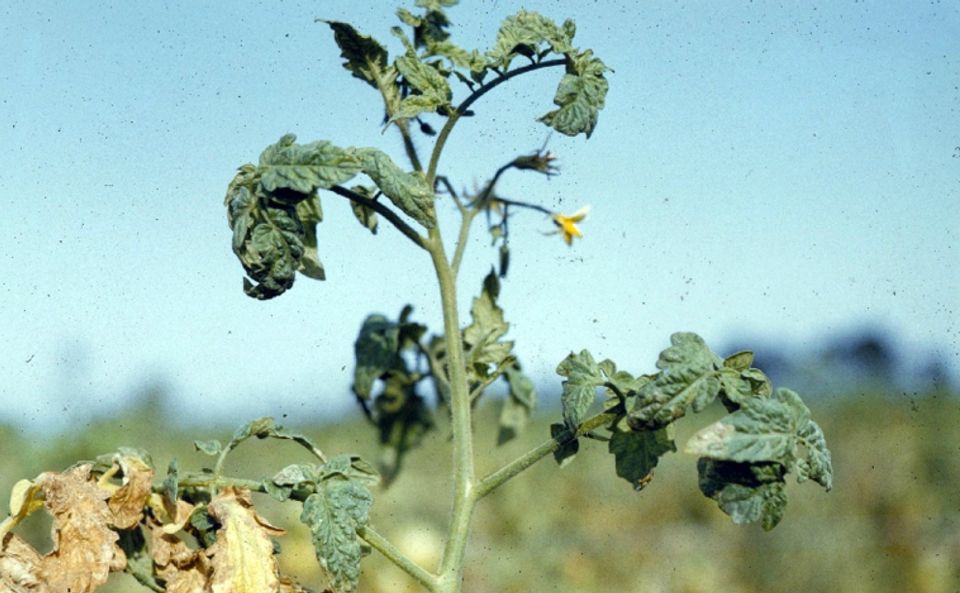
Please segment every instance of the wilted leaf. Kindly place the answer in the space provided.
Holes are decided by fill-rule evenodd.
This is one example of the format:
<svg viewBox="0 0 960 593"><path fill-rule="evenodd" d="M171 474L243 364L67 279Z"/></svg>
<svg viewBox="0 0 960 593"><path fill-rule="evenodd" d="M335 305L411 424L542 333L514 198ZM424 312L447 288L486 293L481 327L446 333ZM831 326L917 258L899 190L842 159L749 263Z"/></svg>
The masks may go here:
<svg viewBox="0 0 960 593"><path fill-rule="evenodd" d="M107 505L108 492L99 488L90 479L91 464L83 464L61 474L51 473L41 474L36 481L43 493L47 510L53 517L53 550L43 558L40 570L41 580L45 582L51 591L69 591L73 593L88 593L104 583L110 571L121 569L125 563L123 552L116 544L118 537L117 533L108 527L113 517Z"/></svg>
<svg viewBox="0 0 960 593"><path fill-rule="evenodd" d="M298 272L317 280L325 280L325 272L318 255L317 234L316 230L318 223L322 221L323 216L319 196L313 195L298 203L296 207L296 212L303 225L304 231L303 239L304 253L299 263Z"/></svg>
<svg viewBox="0 0 960 593"><path fill-rule="evenodd" d="M367 525L368 513L373 497L363 484L355 480L332 478L323 481L315 494L310 495L304 502L301 521L309 527L318 560L331 577L337 593L349 593L355 591L359 577L362 549L355 530Z"/></svg>
<svg viewBox="0 0 960 593"><path fill-rule="evenodd" d="M554 451L553 455L555 460L561 468L569 464L574 458L579 450L579 439L572 439L560 445L558 449ZM564 424L555 423L550 425L551 437L555 439L560 438L570 432Z"/></svg>
<svg viewBox="0 0 960 593"><path fill-rule="evenodd" d="M13 533L5 533L0 538L0 591L14 593L53 593L42 579L41 572L42 558L36 550Z"/></svg>
<svg viewBox="0 0 960 593"><path fill-rule="evenodd" d="M378 216L376 212L369 208L351 200L350 204L353 212L358 221L373 234L377 234L378 222ZM370 199L374 199L374 192L371 188L360 185L351 187L352 191Z"/></svg>
<svg viewBox="0 0 960 593"><path fill-rule="evenodd" d="M129 529L138 523L142 516L144 507L151 494L154 470L142 456L130 454L130 450L124 450L114 456L114 463L118 465L123 473L122 484L110 497L108 501L108 507L113 515L112 524L121 529Z"/></svg>
<svg viewBox="0 0 960 593"><path fill-rule="evenodd" d="M391 483L400 470L406 454L412 449L420 445L424 437L434 426L433 415L425 400L414 391L416 381L405 373L391 373L384 382L384 389L374 402L374 419L380 434L381 450L380 469L386 484Z"/></svg>
<svg viewBox="0 0 960 593"><path fill-rule="evenodd" d="M9 503L9 510L11 527L37 510L43 507L44 503L41 494L40 486L33 481L28 479L22 479L15 483L11 491ZM4 533L0 531L0 537Z"/></svg>
<svg viewBox="0 0 960 593"><path fill-rule="evenodd" d="M558 365L556 373L567 378L562 382L563 390L561 397L562 413L566 424L571 430L575 430L584 419L588 410L596 398L596 389L605 382L600 368L589 351L583 350L578 354L571 353Z"/></svg>
<svg viewBox="0 0 960 593"><path fill-rule="evenodd" d="M773 529L782 519L787 503L782 465L765 463L756 464L719 461L703 458L698 461L699 486L704 495L717 501L721 509L737 524L742 524L760 521L765 530Z"/></svg>
<svg viewBox="0 0 960 593"><path fill-rule="evenodd" d="M561 28L550 20L535 12L523 10L505 19L498 32L494 48L489 54L492 60L501 68L507 69L511 61L517 54L531 57L540 55L544 43L555 53L564 54L574 51L571 42L574 29L570 20Z"/></svg>
<svg viewBox="0 0 960 593"><path fill-rule="evenodd" d="M394 205L428 229L436 226L436 215L434 207L434 193L422 175L416 172L411 173L402 170L382 151L372 148L361 148L356 151L363 165L363 172L368 175Z"/></svg>
<svg viewBox="0 0 960 593"><path fill-rule="evenodd" d="M662 371L651 381L642 386L628 409L631 418L650 428L659 428L683 416L689 406L697 413L715 399L721 389L720 381L715 370L721 361L707 347L698 335L690 333L676 333L671 336L671 346L661 353L656 366Z"/></svg>
<svg viewBox="0 0 960 593"><path fill-rule="evenodd" d="M277 191L288 190L295 193L293 203L287 205L296 205L296 201L306 199L318 189L331 187L348 181L361 171L361 163L351 150L342 149L326 141L318 141L303 145L296 144L296 135L287 133L275 144L268 146L261 154L257 170L260 177L259 181L263 189L274 198L291 196Z"/></svg>
<svg viewBox="0 0 960 593"><path fill-rule="evenodd" d="M193 443L196 450L211 456L218 456L222 450L222 445L219 440L213 439L211 440L195 440Z"/></svg>
<svg viewBox="0 0 960 593"><path fill-rule="evenodd" d="M565 135L572 136L582 133L589 139L597 123L599 110L604 107L608 84L604 76L607 67L599 59L592 56L590 49L572 58L568 58L567 72L561 80L555 93L554 102L559 108L541 116L540 121Z"/></svg>
<svg viewBox="0 0 960 593"><path fill-rule="evenodd" d="M208 504L208 512L220 522L216 543L206 551L211 558L212 573L210 583L211 593L269 593L279 591L279 575L271 537L283 534L283 530L271 525L256 513L246 491L226 488Z"/></svg>
<svg viewBox="0 0 960 593"><path fill-rule="evenodd" d="M353 392L359 397L367 399L371 396L374 382L382 376L385 372L398 366L399 362L399 339L400 327L398 323L389 320L381 314L371 314L364 321L354 346L356 362L354 372Z"/></svg>
<svg viewBox="0 0 960 593"><path fill-rule="evenodd" d="M662 455L669 452L676 451L676 447L668 427L656 430L628 431L614 430L608 445L609 452L615 456L615 462L616 474L629 482L638 490L644 487Z"/></svg>

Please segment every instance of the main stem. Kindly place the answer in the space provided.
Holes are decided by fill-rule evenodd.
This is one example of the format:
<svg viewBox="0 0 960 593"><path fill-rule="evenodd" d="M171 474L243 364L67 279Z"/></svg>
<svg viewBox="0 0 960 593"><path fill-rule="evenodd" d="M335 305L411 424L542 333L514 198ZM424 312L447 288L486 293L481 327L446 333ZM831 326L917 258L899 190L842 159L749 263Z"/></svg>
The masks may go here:
<svg viewBox="0 0 960 593"><path fill-rule="evenodd" d="M463 561L473 509L476 503L475 489L476 485L474 462L471 411L463 347L458 316L455 276L447 258L439 230L435 228L430 230L429 247L439 284L446 342L447 370L449 378L453 441L454 498L448 537L444 550L439 571L438 593L455 593L460 591L463 569Z"/></svg>

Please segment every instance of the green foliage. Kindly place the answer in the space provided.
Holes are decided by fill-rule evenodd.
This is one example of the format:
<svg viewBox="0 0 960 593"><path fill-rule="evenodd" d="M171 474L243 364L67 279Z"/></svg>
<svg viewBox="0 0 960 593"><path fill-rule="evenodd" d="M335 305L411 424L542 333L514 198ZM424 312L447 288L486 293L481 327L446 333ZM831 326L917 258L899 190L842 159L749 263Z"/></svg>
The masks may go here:
<svg viewBox="0 0 960 593"><path fill-rule="evenodd" d="M369 508L373 501L372 496L363 482L337 474L324 477L317 486L316 491L305 499L300 520L310 528L318 560L332 576L335 590L344 593L356 590L360 574L360 565L363 549L356 533L357 529L367 525Z"/></svg>
<svg viewBox="0 0 960 593"><path fill-rule="evenodd" d="M785 476L794 472L800 482L812 479L828 490L832 487L832 461L821 428L811 419L810 411L795 392L785 389L773 391L764 373L752 367L753 354L744 351L723 359L712 353L700 337L691 333L676 333L657 361L658 373L635 378L608 360L597 364L587 350L567 356L556 372L564 377L562 403L567 430L575 430L582 424L599 386L605 386L616 395L607 404L610 431L609 452L615 456L616 473L639 489L645 486L661 456L676 449L671 435L672 423L685 415L688 409L699 412L719 397L730 414L696 433L688 442L684 452L699 456L700 489L737 523L761 522L765 529L771 529L781 520L786 505ZM557 455L558 462L568 460L569 454ZM551 426L554 438L559 432Z"/></svg>

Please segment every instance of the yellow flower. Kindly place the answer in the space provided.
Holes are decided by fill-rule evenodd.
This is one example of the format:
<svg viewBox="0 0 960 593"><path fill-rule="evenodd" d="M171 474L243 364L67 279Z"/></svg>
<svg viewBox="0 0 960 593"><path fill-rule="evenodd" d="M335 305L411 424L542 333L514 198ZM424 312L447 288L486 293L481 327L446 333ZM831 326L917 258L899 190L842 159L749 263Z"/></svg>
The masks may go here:
<svg viewBox="0 0 960 593"><path fill-rule="evenodd" d="M589 206L582 208L575 213L569 216L559 213L552 214L552 219L554 223L558 228L566 244L571 245L574 237L581 238L583 237L582 233L576 225L576 224L584 219L589 210Z"/></svg>

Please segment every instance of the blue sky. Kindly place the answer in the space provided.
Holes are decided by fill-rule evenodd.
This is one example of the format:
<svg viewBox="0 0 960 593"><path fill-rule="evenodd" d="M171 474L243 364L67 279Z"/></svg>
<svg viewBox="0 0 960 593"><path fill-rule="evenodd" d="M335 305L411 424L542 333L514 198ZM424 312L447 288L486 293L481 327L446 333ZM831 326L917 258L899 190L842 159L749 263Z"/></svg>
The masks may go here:
<svg viewBox="0 0 960 593"><path fill-rule="evenodd" d="M527 2L466 1L450 11L455 38L466 47L490 48L500 20L523 6L559 20L575 17L578 45L592 48L612 69L606 108L591 139L550 136L548 146L560 159L561 175L551 179L509 172L499 187L501 194L569 212L590 203L584 240L567 249L539 214L519 215L512 223L513 268L501 297L521 359L532 375L546 379L568 351L585 347L636 372L648 372L672 331L695 330L718 348L733 336L756 335L804 346L853 325L879 324L894 330L908 351L936 350L956 370L960 365L960 35L960 8L954 3L876 2ZM350 409L352 341L365 314L376 311L394 315L410 301L418 319L439 330L438 301L428 260L390 227L373 237L359 227L341 197L325 195L319 246L328 281L300 280L291 292L266 304L241 293L242 270L232 253L221 199L234 170L289 131L305 142L324 138L340 145L377 146L403 159L393 130L381 135L379 98L343 69L330 30L314 18L349 21L398 52L391 3L336 2L143 3L9 3L0 9L0 198L0 332L3 342L0 420L24 427L60 426L121 404L146 380L165 380L184 414L196 418L229 411L246 416ZM506 84L476 103L477 116L458 125L440 167L460 188L479 183L510 158L542 146L548 130L533 119L549 110L559 72L545 71ZM462 315L496 255L478 225L461 276ZM454 220L450 204L439 204L449 237Z"/></svg>

